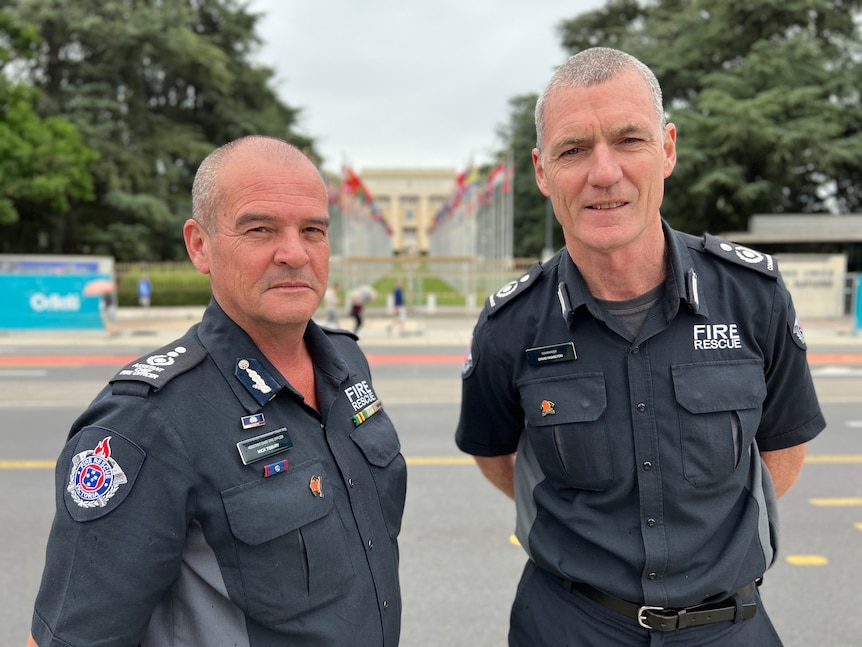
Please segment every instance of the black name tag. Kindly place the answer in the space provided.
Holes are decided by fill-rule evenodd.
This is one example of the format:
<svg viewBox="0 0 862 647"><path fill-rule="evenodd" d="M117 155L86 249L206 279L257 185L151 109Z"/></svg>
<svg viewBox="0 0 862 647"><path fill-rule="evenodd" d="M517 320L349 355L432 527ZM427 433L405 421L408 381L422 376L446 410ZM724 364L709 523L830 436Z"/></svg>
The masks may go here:
<svg viewBox="0 0 862 647"><path fill-rule="evenodd" d="M243 464L246 465L289 449L293 446L292 442L288 434L286 427L241 441L236 444Z"/></svg>
<svg viewBox="0 0 862 647"><path fill-rule="evenodd" d="M564 343L528 349L525 351L528 362L531 366L539 366L547 363L565 361L571 361L577 359L574 343L570 341Z"/></svg>

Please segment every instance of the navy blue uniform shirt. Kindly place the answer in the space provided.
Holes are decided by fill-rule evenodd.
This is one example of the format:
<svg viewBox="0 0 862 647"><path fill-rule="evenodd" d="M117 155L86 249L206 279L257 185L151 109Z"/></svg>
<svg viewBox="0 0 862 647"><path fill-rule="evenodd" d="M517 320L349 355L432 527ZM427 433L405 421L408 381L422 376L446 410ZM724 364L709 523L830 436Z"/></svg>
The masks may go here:
<svg viewBox="0 0 862 647"><path fill-rule="evenodd" d="M775 490L758 451L779 450L812 440L825 426L807 365L804 337L773 258L708 235L699 239L664 226L668 247L668 271L661 295L635 337L595 302L566 249L491 296L476 325L470 353L463 370L462 405L456 440L461 450L480 457L518 453L514 470L518 539L538 566L560 577L587 583L629 601L664 607L683 607L726 597L762 575L775 559L777 528Z"/></svg>
<svg viewBox="0 0 862 647"><path fill-rule="evenodd" d="M303 399L261 354L246 334L213 302L201 322L181 339L123 368L75 423L57 465L57 511L48 544L46 564L31 631L40 647L97 645L214 646L336 645L395 646L399 640L401 610L397 544L406 493L406 468L396 433L373 386L367 361L350 333L325 331L310 322L305 336L313 361L320 413L304 404Z"/></svg>

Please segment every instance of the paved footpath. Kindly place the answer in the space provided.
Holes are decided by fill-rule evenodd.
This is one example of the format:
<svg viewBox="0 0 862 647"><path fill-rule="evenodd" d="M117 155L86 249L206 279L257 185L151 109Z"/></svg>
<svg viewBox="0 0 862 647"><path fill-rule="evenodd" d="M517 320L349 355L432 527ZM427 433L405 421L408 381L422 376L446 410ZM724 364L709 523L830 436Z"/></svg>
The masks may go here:
<svg viewBox="0 0 862 647"><path fill-rule="evenodd" d="M202 316L204 307L156 307L146 310L136 307L120 308L118 316L120 334L109 339L103 330L0 331L0 355L6 349L27 347L90 346L96 345L119 350L130 347L150 349L161 347L179 337ZM464 348L465 354L470 341L473 327L478 316L478 311L469 312L463 309L441 310L430 313L411 313L406 322L403 334L387 330L392 318L384 309L371 310L367 314L359 334L362 348L443 346ZM854 352L862 352L862 330L856 330L854 318L847 317L838 319L802 321L810 353L828 353L832 347L852 348ZM343 326L351 328L353 321L346 313L340 321ZM321 309L314 318L320 323L325 322L325 312Z"/></svg>

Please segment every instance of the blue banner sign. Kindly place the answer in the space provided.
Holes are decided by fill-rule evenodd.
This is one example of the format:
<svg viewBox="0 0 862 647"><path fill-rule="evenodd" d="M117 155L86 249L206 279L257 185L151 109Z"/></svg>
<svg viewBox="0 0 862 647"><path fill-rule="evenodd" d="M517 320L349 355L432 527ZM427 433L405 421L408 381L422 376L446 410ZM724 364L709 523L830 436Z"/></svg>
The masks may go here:
<svg viewBox="0 0 862 647"><path fill-rule="evenodd" d="M0 330L100 329L104 328L100 308L102 296L108 291L115 294L114 259L109 256L63 255L31 255L0 255Z"/></svg>
<svg viewBox="0 0 862 647"><path fill-rule="evenodd" d="M94 281L112 281L110 275L102 274L39 274L26 272L17 274L0 274L0 329L98 329L104 327L100 314L100 294L89 296L85 293L87 285Z"/></svg>

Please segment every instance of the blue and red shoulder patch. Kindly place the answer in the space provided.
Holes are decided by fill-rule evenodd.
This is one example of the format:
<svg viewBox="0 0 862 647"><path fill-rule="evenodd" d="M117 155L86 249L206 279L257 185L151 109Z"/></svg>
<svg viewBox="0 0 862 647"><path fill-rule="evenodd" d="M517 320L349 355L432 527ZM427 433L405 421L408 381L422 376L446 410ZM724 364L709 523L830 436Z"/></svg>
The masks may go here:
<svg viewBox="0 0 862 647"><path fill-rule="evenodd" d="M64 495L64 502L71 517L77 522L86 522L105 516L120 505L129 494L147 455L139 446L117 433L101 427L84 427L78 434L75 453L72 457Z"/></svg>

